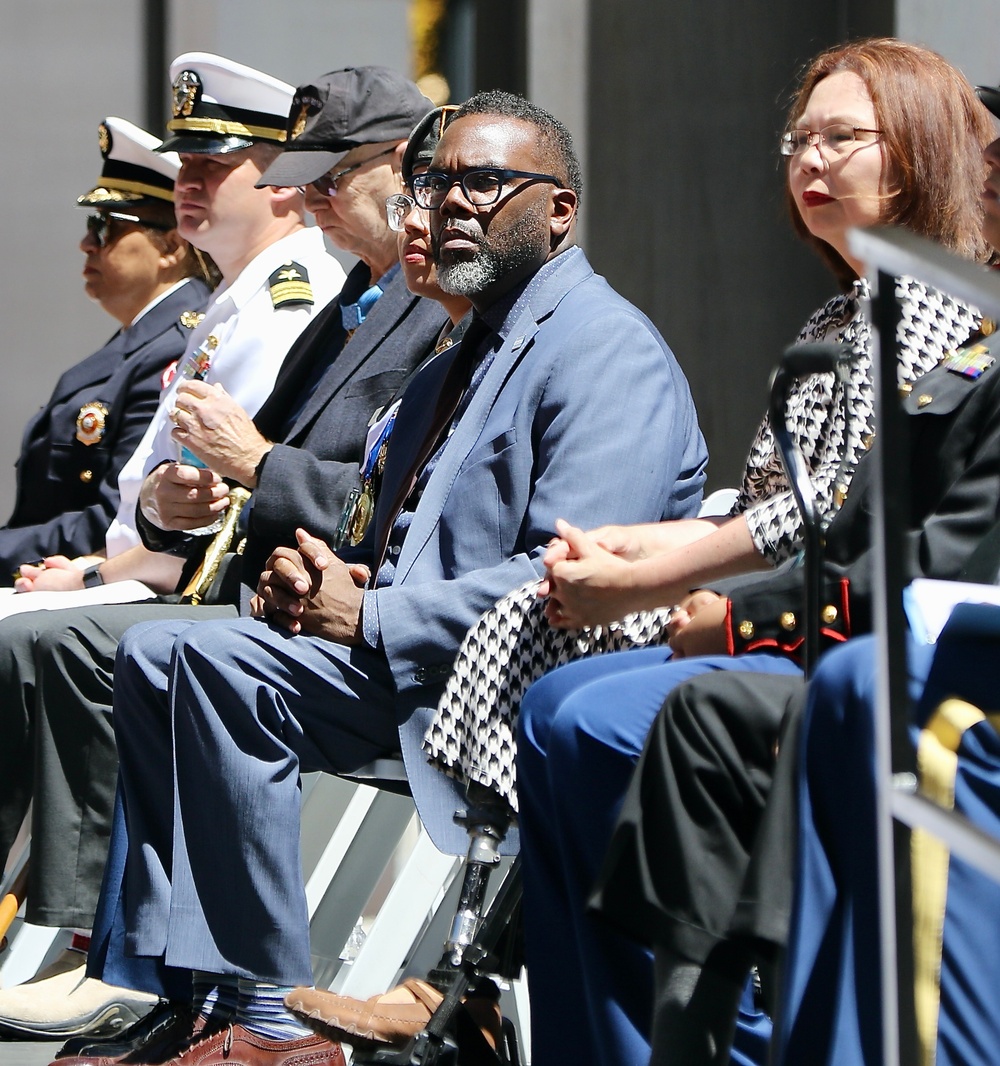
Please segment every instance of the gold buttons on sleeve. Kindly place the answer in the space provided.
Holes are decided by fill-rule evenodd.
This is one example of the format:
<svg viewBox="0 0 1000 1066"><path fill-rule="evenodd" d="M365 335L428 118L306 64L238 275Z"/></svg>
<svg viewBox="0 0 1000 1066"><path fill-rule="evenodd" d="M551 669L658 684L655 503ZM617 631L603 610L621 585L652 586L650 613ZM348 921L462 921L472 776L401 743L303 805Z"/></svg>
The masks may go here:
<svg viewBox="0 0 1000 1066"><path fill-rule="evenodd" d="M828 604L821 610L821 619L824 624L829 625L833 624L836 620L838 616L838 610L834 605Z"/></svg>
<svg viewBox="0 0 1000 1066"><path fill-rule="evenodd" d="M899 393L901 398L904 398L909 395L912 391L912 384L908 383L905 383L899 386Z"/></svg>
<svg viewBox="0 0 1000 1066"><path fill-rule="evenodd" d="M755 628L753 623L748 620L744 620L739 623L738 629L739 635L745 640L749 640L754 636Z"/></svg>
<svg viewBox="0 0 1000 1066"><path fill-rule="evenodd" d="M924 393L918 396L917 403L918 408L923 408L929 405L933 400L932 395Z"/></svg>
<svg viewBox="0 0 1000 1066"><path fill-rule="evenodd" d="M85 484L89 484L93 479L93 473L90 469L86 469L81 471L79 475L79 479Z"/></svg>
<svg viewBox="0 0 1000 1066"><path fill-rule="evenodd" d="M787 631L791 631L795 629L797 624L797 620L795 614L790 611L781 613L780 620L779 619L781 627Z"/></svg>

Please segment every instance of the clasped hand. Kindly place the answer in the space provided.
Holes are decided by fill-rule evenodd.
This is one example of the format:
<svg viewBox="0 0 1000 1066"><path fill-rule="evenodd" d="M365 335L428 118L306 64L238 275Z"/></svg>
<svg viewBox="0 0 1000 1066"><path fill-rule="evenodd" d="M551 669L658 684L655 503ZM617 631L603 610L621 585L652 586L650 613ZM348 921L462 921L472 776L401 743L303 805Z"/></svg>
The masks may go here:
<svg viewBox="0 0 1000 1066"><path fill-rule="evenodd" d="M222 478L229 478L249 488L256 487L254 471L270 444L258 431L248 415L221 385L192 380L183 382L177 388L170 416L175 428L171 432L172 438L189 450Z"/></svg>
<svg viewBox="0 0 1000 1066"><path fill-rule="evenodd" d="M229 487L214 471L186 464L164 463L152 470L141 485L139 501L143 515L160 529L182 531L195 530L212 525L220 513L229 506Z"/></svg>
<svg viewBox="0 0 1000 1066"><path fill-rule="evenodd" d="M610 623L635 610L632 563L629 557L632 553L627 526L611 526L586 532L560 519L555 523L559 537L550 544L543 559L546 572L538 591L539 597L547 597L544 614L551 625L562 630Z"/></svg>
<svg viewBox="0 0 1000 1066"><path fill-rule="evenodd" d="M356 645L362 643L361 614L364 586L371 574L366 566L344 564L322 540L300 528L296 530L297 549L281 547L271 555L261 576L251 608L256 617L264 617L293 634L307 633L346 645Z"/></svg>

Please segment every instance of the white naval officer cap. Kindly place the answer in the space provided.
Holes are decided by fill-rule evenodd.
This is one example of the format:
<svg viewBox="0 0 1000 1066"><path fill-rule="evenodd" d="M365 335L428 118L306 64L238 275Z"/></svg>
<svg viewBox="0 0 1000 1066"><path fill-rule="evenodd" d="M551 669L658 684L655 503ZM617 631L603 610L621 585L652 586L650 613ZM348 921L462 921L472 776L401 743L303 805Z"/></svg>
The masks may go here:
<svg viewBox="0 0 1000 1066"><path fill-rule="evenodd" d="M112 210L119 206L131 208L160 203L173 204L175 180L181 161L175 152L157 152L161 144L159 139L125 119L111 116L104 119L98 126L98 142L103 161L101 173L95 186L76 200L80 207Z"/></svg>
<svg viewBox="0 0 1000 1066"><path fill-rule="evenodd" d="M253 68L210 53L190 52L177 57L170 66L173 117L167 124L169 135L159 150L186 153L224 154L246 148L257 142L280 144L285 141L287 116L294 93L294 87Z"/></svg>

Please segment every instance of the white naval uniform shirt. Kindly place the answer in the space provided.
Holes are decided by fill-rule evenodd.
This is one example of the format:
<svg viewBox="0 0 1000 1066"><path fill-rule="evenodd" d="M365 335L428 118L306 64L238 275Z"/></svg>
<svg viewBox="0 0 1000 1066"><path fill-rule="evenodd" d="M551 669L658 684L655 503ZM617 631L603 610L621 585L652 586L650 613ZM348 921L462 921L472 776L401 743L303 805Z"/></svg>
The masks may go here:
<svg viewBox="0 0 1000 1066"><path fill-rule="evenodd" d="M341 265L326 251L321 230L308 227L278 241L257 255L229 286L216 291L203 320L193 331L184 356L178 363L174 377L161 394L159 405L140 443L119 474L120 506L106 536L106 551L110 558L141 542L135 527L135 511L141 484L148 473L162 461L178 459L178 445L170 436L173 426L169 419L177 386L192 375L184 371L191 366L201 345L211 334L218 343L211 351L210 366L204 378L208 383L219 382L243 409L252 417L270 393L285 354L316 313L340 292L345 276ZM315 302L311 306L273 307L268 278L290 260L302 265L307 271Z"/></svg>

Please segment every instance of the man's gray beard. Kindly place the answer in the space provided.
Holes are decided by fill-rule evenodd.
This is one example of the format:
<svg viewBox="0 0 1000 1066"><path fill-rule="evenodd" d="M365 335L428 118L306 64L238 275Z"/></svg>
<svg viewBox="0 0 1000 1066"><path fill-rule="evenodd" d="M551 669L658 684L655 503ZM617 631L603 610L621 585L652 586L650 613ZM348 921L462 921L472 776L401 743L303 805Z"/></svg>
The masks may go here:
<svg viewBox="0 0 1000 1066"><path fill-rule="evenodd" d="M497 281L505 271L505 265L494 251L481 250L474 258L437 266L437 279L439 287L448 294L467 297L478 294Z"/></svg>

